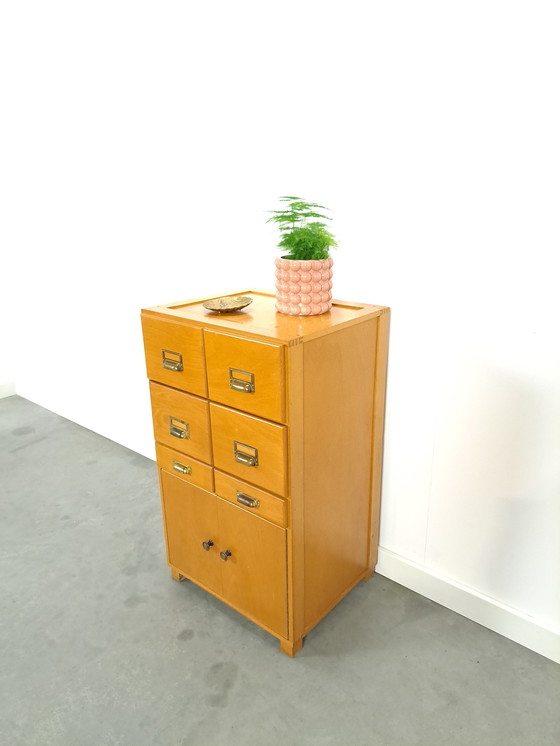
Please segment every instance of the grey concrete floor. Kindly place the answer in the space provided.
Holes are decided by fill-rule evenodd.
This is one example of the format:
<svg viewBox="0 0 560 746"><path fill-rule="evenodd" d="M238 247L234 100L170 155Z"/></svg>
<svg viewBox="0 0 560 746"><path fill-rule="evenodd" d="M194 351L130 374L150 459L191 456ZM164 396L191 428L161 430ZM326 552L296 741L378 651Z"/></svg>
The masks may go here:
<svg viewBox="0 0 560 746"><path fill-rule="evenodd" d="M560 742L560 666L380 576L359 586L309 635L301 653L293 660L280 653L276 640L191 583L174 583L166 566L155 463L17 396L0 400L0 560L1 576L0 683L0 741L1 745L136 746L238 745L257 746L392 746L419 745L558 746Z"/></svg>

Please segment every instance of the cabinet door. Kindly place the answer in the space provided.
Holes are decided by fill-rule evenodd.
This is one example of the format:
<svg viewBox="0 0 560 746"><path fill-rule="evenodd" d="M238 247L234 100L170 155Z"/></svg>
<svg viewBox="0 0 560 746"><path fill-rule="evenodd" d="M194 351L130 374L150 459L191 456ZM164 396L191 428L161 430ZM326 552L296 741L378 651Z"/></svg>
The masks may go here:
<svg viewBox="0 0 560 746"><path fill-rule="evenodd" d="M220 562L222 572L223 598L258 623L283 636L287 637L287 580L286 557L286 531L223 500L216 498L220 536L220 553L230 552L226 560Z"/></svg>
<svg viewBox="0 0 560 746"><path fill-rule="evenodd" d="M218 534L218 523L216 497L212 494L166 472L161 469L161 481L165 528L169 563L189 578L216 592L221 594L221 564L219 559Z"/></svg>

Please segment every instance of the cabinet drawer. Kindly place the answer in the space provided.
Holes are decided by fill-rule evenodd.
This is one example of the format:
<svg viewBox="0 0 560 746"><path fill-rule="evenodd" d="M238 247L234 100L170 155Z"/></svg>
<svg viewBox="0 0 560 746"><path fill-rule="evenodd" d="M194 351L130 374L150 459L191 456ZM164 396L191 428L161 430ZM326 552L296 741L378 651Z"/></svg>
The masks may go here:
<svg viewBox="0 0 560 746"><path fill-rule="evenodd" d="M202 330L179 323L142 316L142 322L147 372L149 379L202 396L207 396L206 378Z"/></svg>
<svg viewBox="0 0 560 746"><path fill-rule="evenodd" d="M156 456L158 466L186 481L204 489L210 491L214 491L214 479L212 467L182 453L162 445L156 442Z"/></svg>
<svg viewBox="0 0 560 746"><path fill-rule="evenodd" d="M231 474L279 495L284 495L286 490L286 426L279 425L211 403L210 407L214 461L216 467Z"/></svg>
<svg viewBox="0 0 560 746"><path fill-rule="evenodd" d="M207 401L150 381L150 389L155 438L159 442L183 453L212 464L208 405Z"/></svg>
<svg viewBox="0 0 560 746"><path fill-rule="evenodd" d="M209 398L232 407L269 419L281 422L285 421L284 392L284 346L256 341L205 330L204 336L208 377Z"/></svg>
<svg viewBox="0 0 560 746"><path fill-rule="evenodd" d="M247 511L270 521L281 527L287 527L287 504L285 500L263 491L249 484L216 470L215 475L215 492L219 496L238 506L242 506Z"/></svg>

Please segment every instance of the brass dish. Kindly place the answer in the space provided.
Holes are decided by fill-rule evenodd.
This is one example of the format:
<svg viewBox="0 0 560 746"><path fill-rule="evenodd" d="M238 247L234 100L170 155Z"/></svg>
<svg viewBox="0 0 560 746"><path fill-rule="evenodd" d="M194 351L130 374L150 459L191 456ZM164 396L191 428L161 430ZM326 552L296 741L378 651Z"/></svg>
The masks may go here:
<svg viewBox="0 0 560 746"><path fill-rule="evenodd" d="M219 313L231 313L242 309L249 305L253 302L253 299L247 296L238 296L236 297L225 297L217 298L204 302L203 305L208 310Z"/></svg>

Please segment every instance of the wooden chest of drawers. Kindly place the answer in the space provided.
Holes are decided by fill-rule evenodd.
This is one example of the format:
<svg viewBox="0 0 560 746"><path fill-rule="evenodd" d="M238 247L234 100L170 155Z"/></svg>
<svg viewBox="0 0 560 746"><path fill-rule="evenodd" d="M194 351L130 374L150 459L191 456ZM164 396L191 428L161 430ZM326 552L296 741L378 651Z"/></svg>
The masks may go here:
<svg viewBox="0 0 560 746"><path fill-rule="evenodd" d="M389 308L335 301L330 313L313 317L292 317L276 313L273 294L250 290L241 292L254 298L251 306L232 314L216 314L205 309L201 298L142 310L142 321L159 471L168 562L174 579L189 578L277 637L285 654L296 655L305 636L355 584L372 576L377 556L389 316Z"/></svg>

